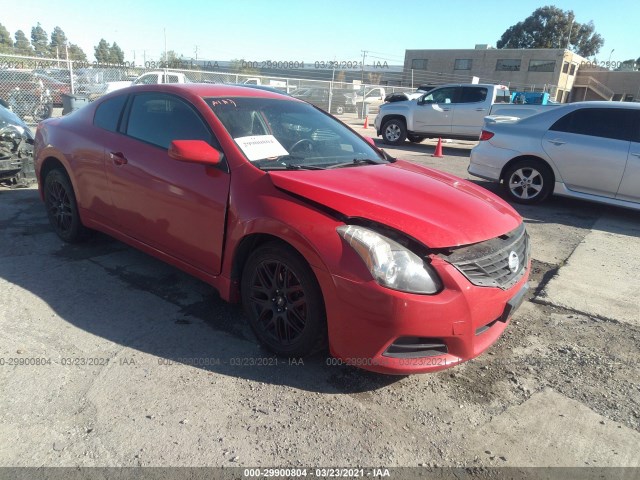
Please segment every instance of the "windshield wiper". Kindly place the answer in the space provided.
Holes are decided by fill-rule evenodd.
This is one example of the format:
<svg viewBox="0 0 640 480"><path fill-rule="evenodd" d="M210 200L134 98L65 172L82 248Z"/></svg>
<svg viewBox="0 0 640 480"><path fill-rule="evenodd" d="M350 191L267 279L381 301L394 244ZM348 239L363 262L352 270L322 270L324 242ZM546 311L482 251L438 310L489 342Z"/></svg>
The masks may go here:
<svg viewBox="0 0 640 480"><path fill-rule="evenodd" d="M258 167L265 171L274 170L324 170L326 167L315 165L295 164L290 163L282 164L264 166Z"/></svg>
<svg viewBox="0 0 640 480"><path fill-rule="evenodd" d="M348 167L368 164L371 165L377 165L385 163L367 158L354 158L351 162L347 162L335 164L325 168L330 169Z"/></svg>
<svg viewBox="0 0 640 480"><path fill-rule="evenodd" d="M318 166L320 165L304 164L294 164L289 163L285 164L286 169L291 170L324 170L328 167Z"/></svg>

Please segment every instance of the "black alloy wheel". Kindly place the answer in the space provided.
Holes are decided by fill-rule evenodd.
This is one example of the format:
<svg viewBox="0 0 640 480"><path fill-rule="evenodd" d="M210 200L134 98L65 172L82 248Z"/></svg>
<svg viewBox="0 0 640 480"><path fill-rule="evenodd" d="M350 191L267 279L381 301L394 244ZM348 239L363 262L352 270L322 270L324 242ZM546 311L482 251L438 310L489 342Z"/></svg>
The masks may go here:
<svg viewBox="0 0 640 480"><path fill-rule="evenodd" d="M326 343L326 318L323 299L315 276L306 262L297 252L284 244L270 243L260 247L251 254L244 267L241 284L242 301L252 329L261 343L277 355L293 357L302 357L314 352Z"/></svg>
<svg viewBox="0 0 640 480"><path fill-rule="evenodd" d="M55 232L63 241L73 243L82 240L85 232L79 217L75 195L70 181L65 172L58 169L53 169L47 173L44 185L44 196L45 204L49 221Z"/></svg>

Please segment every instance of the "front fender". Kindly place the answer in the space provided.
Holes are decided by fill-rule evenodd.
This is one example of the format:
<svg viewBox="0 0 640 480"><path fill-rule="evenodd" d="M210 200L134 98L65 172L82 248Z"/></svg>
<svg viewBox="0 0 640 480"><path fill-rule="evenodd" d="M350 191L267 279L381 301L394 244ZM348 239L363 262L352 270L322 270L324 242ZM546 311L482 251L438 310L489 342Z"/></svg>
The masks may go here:
<svg viewBox="0 0 640 480"><path fill-rule="evenodd" d="M411 108L407 105L401 105L399 106L395 104L402 102L396 102L380 109L380 119L381 117L380 128L382 128L388 117L402 117L405 121L408 130L411 131L413 128L413 121L411 113L412 112Z"/></svg>

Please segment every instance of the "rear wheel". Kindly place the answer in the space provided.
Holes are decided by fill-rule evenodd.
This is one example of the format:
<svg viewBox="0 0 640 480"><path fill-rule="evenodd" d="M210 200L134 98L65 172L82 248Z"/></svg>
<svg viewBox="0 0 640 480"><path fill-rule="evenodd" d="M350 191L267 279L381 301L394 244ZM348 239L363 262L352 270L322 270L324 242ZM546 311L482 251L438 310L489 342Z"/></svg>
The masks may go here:
<svg viewBox="0 0 640 480"><path fill-rule="evenodd" d="M395 145L402 144L407 137L406 127L403 121L399 119L391 119L384 124L382 128L382 137L384 142L388 144Z"/></svg>
<svg viewBox="0 0 640 480"><path fill-rule="evenodd" d="M408 135L407 137L410 142L415 143L419 143L426 139L427 138L423 136L413 135Z"/></svg>
<svg viewBox="0 0 640 480"><path fill-rule="evenodd" d="M340 115L344 114L345 111L344 106L340 105L334 108L334 113Z"/></svg>
<svg viewBox="0 0 640 480"><path fill-rule="evenodd" d="M56 234L65 242L74 243L82 240L86 231L81 222L77 206L76 198L70 180L64 171L57 168L47 173L44 183L44 196L45 204L49 221Z"/></svg>
<svg viewBox="0 0 640 480"><path fill-rule="evenodd" d="M323 298L315 276L305 260L293 248L278 242L272 242L262 246L253 252L246 262L242 273L241 288L242 302L251 327L260 342L267 348L278 355L294 357L307 356L326 344L326 318Z"/></svg>
<svg viewBox="0 0 640 480"><path fill-rule="evenodd" d="M513 164L505 173L503 178L508 197L515 202L523 204L534 204L544 201L552 193L553 187L553 174L549 167L540 161L531 159L526 159Z"/></svg>

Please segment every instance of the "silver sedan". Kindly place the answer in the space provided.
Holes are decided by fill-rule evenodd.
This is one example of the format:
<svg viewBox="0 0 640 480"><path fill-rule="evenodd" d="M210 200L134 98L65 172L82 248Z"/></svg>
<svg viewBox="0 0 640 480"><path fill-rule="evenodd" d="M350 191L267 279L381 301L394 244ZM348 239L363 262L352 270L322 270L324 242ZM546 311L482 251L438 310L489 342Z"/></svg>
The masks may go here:
<svg viewBox="0 0 640 480"><path fill-rule="evenodd" d="M503 183L510 199L518 203L531 204L541 202L552 194L560 195L640 210L640 104L613 102L580 102L552 108L548 111L516 121L503 121L487 118L478 145L472 149L470 163L468 170L471 175Z"/></svg>

